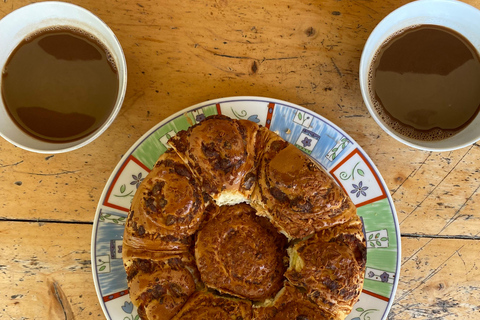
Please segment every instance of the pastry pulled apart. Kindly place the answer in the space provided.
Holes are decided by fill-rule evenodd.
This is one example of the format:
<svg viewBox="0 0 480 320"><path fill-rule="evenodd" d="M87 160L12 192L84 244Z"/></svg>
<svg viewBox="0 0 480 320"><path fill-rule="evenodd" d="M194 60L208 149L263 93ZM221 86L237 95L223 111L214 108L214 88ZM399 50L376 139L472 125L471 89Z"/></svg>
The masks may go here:
<svg viewBox="0 0 480 320"><path fill-rule="evenodd" d="M285 276L290 283L306 292L307 298L315 303L323 309L332 313L339 319L343 319L349 314L361 291L363 284L363 275L365 268L366 249L363 236L361 219L354 217L350 221L316 233L311 237L300 241L289 248L290 264Z"/></svg>
<svg viewBox="0 0 480 320"><path fill-rule="evenodd" d="M185 319L286 320L344 319L357 301L363 286L366 258L366 246L361 221L351 200L322 167L298 149L267 129L245 120L236 120L223 116L212 116L171 138L169 143L172 148L163 154L139 187L133 199L124 234L123 257L131 298L142 320Z"/></svg>
<svg viewBox="0 0 480 320"><path fill-rule="evenodd" d="M254 171L255 139L258 127L255 123L245 120L236 120L223 116L215 116L201 122L189 130L180 132L169 140L169 144L176 150L179 155L190 167L196 175L202 182L203 189L215 200L218 205L237 203L242 202L253 190L253 183L256 175Z"/></svg>

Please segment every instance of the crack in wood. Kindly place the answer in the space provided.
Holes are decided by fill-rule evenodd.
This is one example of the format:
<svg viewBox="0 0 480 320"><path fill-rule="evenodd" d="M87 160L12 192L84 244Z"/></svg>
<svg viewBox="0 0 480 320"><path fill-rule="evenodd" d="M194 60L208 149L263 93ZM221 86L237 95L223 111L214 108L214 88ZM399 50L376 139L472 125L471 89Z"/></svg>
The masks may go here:
<svg viewBox="0 0 480 320"><path fill-rule="evenodd" d="M82 171L80 170L73 170L69 171L64 171L53 173L41 173L29 172L25 172L15 171L18 173L22 173L30 175L45 176L55 176L67 174L72 174Z"/></svg>
<svg viewBox="0 0 480 320"><path fill-rule="evenodd" d="M24 160L23 160L16 162L16 163L4 165L0 165L0 168L10 167L12 166L16 166L24 162Z"/></svg>
<svg viewBox="0 0 480 320"><path fill-rule="evenodd" d="M401 224L424 203L430 196L443 182L455 169L461 162L473 147L472 145L463 155L457 162L453 167L430 191L419 204L417 204L415 208L409 213L407 215L400 223L399 221L399 225L403 225ZM420 169L430 156L433 152L430 152L427 158L423 161L421 165L416 172ZM441 232L443 229L439 231Z"/></svg>
<svg viewBox="0 0 480 320"><path fill-rule="evenodd" d="M333 58L331 58L331 61L336 71L339 75L341 77L343 77L343 75L339 68L336 64Z"/></svg>
<svg viewBox="0 0 480 320"><path fill-rule="evenodd" d="M284 60L297 59L301 57L298 56L295 56L291 57L286 57L270 58L265 58L262 60L267 61Z"/></svg>
<svg viewBox="0 0 480 320"><path fill-rule="evenodd" d="M234 56L223 54L216 53L209 50L205 50L212 53L213 53L213 55L222 57L226 58L237 59L246 59L248 60L253 59L253 60L255 59L250 57L244 56Z"/></svg>
<svg viewBox="0 0 480 320"><path fill-rule="evenodd" d="M448 261L453 257L459 253L459 251L466 245L462 245L461 247L456 250L443 262L423 279L422 279L418 285L413 288L408 290L396 299L397 303L402 300L414 291L424 284L434 276L440 272L447 264ZM416 253L410 257L411 258L415 255L416 255ZM425 245L421 247L423 248Z"/></svg>
<svg viewBox="0 0 480 320"><path fill-rule="evenodd" d="M403 233L402 232L401 237L412 238L418 238L437 239L458 240L480 240L480 236L476 235L471 236L465 235L449 235L429 234L423 234L407 233Z"/></svg>
<svg viewBox="0 0 480 320"><path fill-rule="evenodd" d="M0 217L0 222L7 222L32 223L36 223L43 224L47 223L68 224L78 224L89 225L93 225L93 221L66 221L50 219L17 219L2 217Z"/></svg>

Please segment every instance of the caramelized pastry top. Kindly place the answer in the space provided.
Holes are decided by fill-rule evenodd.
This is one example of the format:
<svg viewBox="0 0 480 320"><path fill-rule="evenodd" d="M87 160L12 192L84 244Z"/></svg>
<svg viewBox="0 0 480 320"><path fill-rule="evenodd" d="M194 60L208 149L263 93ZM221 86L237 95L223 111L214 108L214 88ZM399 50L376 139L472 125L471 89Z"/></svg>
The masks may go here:
<svg viewBox="0 0 480 320"><path fill-rule="evenodd" d="M254 309L254 319L257 320L334 320L340 319L326 311L319 308L316 304L309 300L307 296L289 283L285 283L284 288L278 293L273 302L266 306Z"/></svg>
<svg viewBox="0 0 480 320"><path fill-rule="evenodd" d="M252 198L254 206L260 214L268 216L277 227L290 238L301 238L311 235L315 232L346 221L356 214L356 210L349 198L326 172L303 152L274 133L264 128L260 128L259 146L263 150L263 154L260 158L257 187Z"/></svg>
<svg viewBox="0 0 480 320"><path fill-rule="evenodd" d="M223 320L227 319L242 320L252 320L252 306L250 301L223 297L208 292L200 291L197 292L191 297L180 311L172 320Z"/></svg>
<svg viewBox="0 0 480 320"><path fill-rule="evenodd" d="M283 274L286 268L284 259L286 255L286 238L277 232L266 219L255 215L255 210L245 203L232 206L221 206L219 214L197 233L197 238L195 246L195 257L202 280L208 287L236 296L253 300L263 300L274 296L283 285Z"/></svg>
<svg viewBox="0 0 480 320"><path fill-rule="evenodd" d="M234 120L225 116L218 115L210 117L185 131L180 132L168 141L182 158L192 169L202 181L204 190L216 200L222 194L232 193L233 197L247 197L253 189L255 175L253 171L255 154L255 138L258 127L255 123L244 120Z"/></svg>
<svg viewBox="0 0 480 320"><path fill-rule="evenodd" d="M159 159L152 170L140 185L133 198L128 223L138 237L148 236L156 238L161 237L171 237L181 239L194 234L203 220L205 206L203 193L199 182L194 176L189 169L173 151L166 151Z"/></svg>
<svg viewBox="0 0 480 320"><path fill-rule="evenodd" d="M195 264L193 257L187 253L179 254L172 254L164 253L162 258L160 254L157 254L156 259L143 259L135 258L125 261L130 297L135 305L139 307L139 314L144 314L146 319L170 320L177 313L187 300L197 289L197 284L198 280L190 270L194 270Z"/></svg>
<svg viewBox="0 0 480 320"><path fill-rule="evenodd" d="M285 275L289 282L295 286L305 289L309 298L322 308L330 311L343 318L350 313L353 305L358 299L363 283L366 261L366 247L362 230L362 222L357 216L348 222L316 233L313 237L299 242L289 249L290 261L290 266Z"/></svg>

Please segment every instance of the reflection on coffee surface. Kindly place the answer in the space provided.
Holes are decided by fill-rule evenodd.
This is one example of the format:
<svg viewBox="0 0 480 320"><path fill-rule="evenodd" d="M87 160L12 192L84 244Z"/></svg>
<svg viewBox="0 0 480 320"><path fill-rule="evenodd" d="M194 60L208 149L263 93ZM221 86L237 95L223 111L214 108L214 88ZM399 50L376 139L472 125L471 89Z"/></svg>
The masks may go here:
<svg viewBox="0 0 480 320"><path fill-rule="evenodd" d="M480 105L480 61L478 53L469 41L455 31L442 27L431 25L419 25L399 31L388 39L376 53L370 68L369 77L369 91L377 112L386 124L397 132L407 137L420 140L440 140L450 137L465 128L477 115Z"/></svg>
<svg viewBox="0 0 480 320"><path fill-rule="evenodd" d="M115 106L119 85L116 65L107 49L98 39L82 30L66 27L54 27L40 31L25 39L19 44L9 57L2 73L2 96L10 116L23 131L41 140L52 142L67 142L80 139L92 133L104 123Z"/></svg>

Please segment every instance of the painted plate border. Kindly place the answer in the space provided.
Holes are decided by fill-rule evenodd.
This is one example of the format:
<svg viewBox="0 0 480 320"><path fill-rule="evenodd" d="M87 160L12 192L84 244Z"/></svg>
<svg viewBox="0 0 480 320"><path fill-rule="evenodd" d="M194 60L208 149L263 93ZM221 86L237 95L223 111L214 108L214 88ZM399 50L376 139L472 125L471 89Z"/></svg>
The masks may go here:
<svg viewBox="0 0 480 320"><path fill-rule="evenodd" d="M357 211L364 222L367 241L367 264L364 289L347 320L386 320L394 298L398 284L401 258L401 243L399 226L393 201L386 185L378 170L366 153L350 136L330 121L306 108L282 100L250 96L239 96L216 99L200 103L177 112L156 125L135 142L118 163L107 182L99 201L93 223L91 250L92 271L95 288L103 311L107 319L116 320L139 320L136 310L129 298L126 277L121 257L124 224L128 213L129 204L136 189L160 155L167 149L166 142L171 136L213 114L223 114L233 118L250 120L267 127L295 145L318 162L350 196L357 207Z"/></svg>

